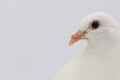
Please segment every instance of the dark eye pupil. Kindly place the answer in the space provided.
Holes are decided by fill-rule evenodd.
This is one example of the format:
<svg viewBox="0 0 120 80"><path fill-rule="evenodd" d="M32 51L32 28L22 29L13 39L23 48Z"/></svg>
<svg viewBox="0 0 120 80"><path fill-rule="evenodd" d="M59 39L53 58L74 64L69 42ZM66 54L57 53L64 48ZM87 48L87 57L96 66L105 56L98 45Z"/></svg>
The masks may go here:
<svg viewBox="0 0 120 80"><path fill-rule="evenodd" d="M91 26L92 26L93 29L95 29L99 27L99 23L97 22L93 22Z"/></svg>

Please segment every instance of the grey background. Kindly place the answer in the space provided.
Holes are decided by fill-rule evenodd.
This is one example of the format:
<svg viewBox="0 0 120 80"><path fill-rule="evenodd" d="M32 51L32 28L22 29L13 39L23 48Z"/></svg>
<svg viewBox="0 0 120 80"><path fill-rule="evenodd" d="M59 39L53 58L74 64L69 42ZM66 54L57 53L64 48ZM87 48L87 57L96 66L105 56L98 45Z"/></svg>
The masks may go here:
<svg viewBox="0 0 120 80"><path fill-rule="evenodd" d="M85 47L87 43L84 41L80 41L74 45L70 47L69 48L68 44L71 34L75 32L78 27L80 23L80 20L86 15L93 12L101 11L106 12L112 15L116 20L120 21L120 1L118 0L1 0L0 3L0 80L52 80L53 77L62 66L69 60L75 56L75 55L80 54Z"/></svg>

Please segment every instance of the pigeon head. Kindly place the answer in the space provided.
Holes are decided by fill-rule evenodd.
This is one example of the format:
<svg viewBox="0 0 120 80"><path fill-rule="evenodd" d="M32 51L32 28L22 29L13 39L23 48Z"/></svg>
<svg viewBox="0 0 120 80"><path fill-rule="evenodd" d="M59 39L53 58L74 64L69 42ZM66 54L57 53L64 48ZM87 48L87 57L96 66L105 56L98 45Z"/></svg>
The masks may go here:
<svg viewBox="0 0 120 80"><path fill-rule="evenodd" d="M118 29L119 31L118 27L119 29L118 25L114 19L109 15L105 13L101 12L96 12L98 13L94 13L87 16L83 18L80 24L80 26L77 31L76 33L71 36L71 41L70 39L69 45L71 45L76 42L80 40L81 39L85 39L92 43L100 42L103 41L107 41L115 37L115 34L116 36L118 31L119 33Z"/></svg>

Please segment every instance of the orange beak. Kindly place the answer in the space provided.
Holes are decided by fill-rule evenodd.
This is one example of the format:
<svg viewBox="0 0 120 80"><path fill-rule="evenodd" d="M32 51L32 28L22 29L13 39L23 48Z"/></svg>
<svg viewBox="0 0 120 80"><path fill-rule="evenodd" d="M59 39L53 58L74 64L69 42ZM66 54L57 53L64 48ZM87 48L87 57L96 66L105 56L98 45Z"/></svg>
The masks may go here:
<svg viewBox="0 0 120 80"><path fill-rule="evenodd" d="M86 32L81 31L77 31L76 33L71 36L71 39L69 43L70 46L76 42L81 39L83 39L84 35L85 37Z"/></svg>

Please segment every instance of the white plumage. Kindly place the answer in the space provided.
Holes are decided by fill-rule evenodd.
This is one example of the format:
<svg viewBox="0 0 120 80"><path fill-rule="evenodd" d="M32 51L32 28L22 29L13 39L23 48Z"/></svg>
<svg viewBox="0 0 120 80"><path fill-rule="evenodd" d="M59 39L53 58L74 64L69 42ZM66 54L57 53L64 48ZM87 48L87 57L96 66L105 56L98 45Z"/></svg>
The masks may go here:
<svg viewBox="0 0 120 80"><path fill-rule="evenodd" d="M109 15L105 13L101 12L97 12L89 15L84 18L81 22L79 30L73 35L71 39L70 44L71 45L75 42L81 39L84 39L88 41L88 45L85 51L71 60L66 64L63 67L58 73L55 78L54 80L120 80L120 27L114 19Z"/></svg>

